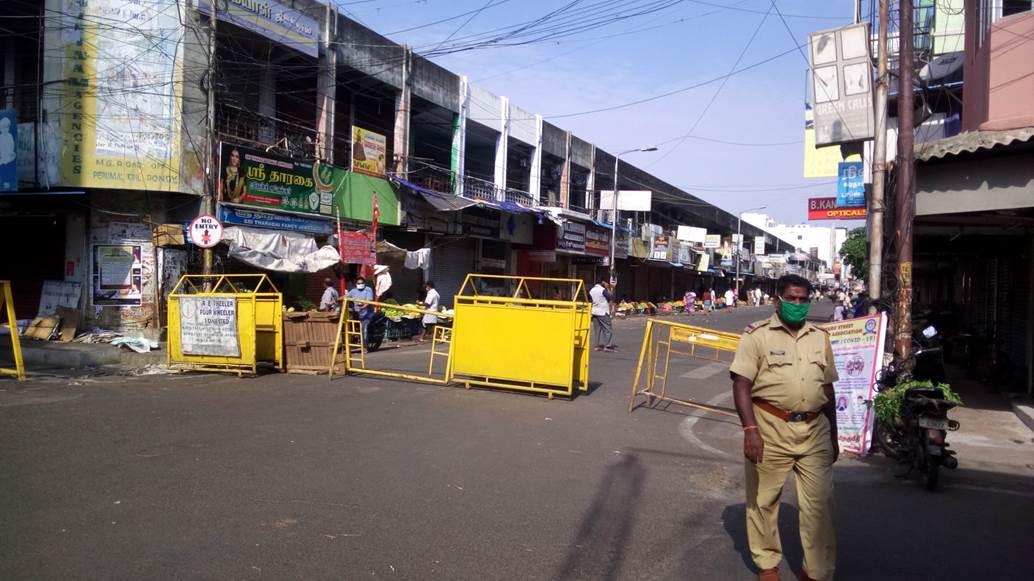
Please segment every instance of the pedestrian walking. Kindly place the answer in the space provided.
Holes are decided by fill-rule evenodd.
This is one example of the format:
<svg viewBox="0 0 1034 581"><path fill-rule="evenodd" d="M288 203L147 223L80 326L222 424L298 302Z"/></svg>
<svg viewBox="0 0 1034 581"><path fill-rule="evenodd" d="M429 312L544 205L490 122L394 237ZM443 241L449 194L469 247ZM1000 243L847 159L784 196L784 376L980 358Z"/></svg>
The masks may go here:
<svg viewBox="0 0 1034 581"><path fill-rule="evenodd" d="M436 290L433 281L427 281L425 284L425 295L423 302L425 309L437 313L439 309L440 295ZM433 338L436 325L438 321L437 315L428 313L423 315L422 320L422 327L419 341L424 342L428 333Z"/></svg>
<svg viewBox="0 0 1034 581"><path fill-rule="evenodd" d="M843 321L845 319L846 309L842 302L837 302L833 312L832 319L835 322Z"/></svg>
<svg viewBox="0 0 1034 581"><path fill-rule="evenodd" d="M596 338L596 345L593 351L614 351L615 349L612 343L612 334L611 306L612 296L610 290L610 283L602 279L590 290L589 294L592 304L591 310L592 324Z"/></svg>
<svg viewBox="0 0 1034 581"><path fill-rule="evenodd" d="M368 342L368 331L369 323L372 318L374 313L374 306L366 303L354 302L352 308L353 312L360 322L363 344L362 346L365 352L365 347ZM348 291L347 296L350 299L355 299L367 301L374 301L374 296L373 289L366 285L366 281L364 277L358 277L353 288Z"/></svg>
<svg viewBox="0 0 1034 581"><path fill-rule="evenodd" d="M692 314L695 309L696 293L691 290L687 290L684 295L684 314Z"/></svg>
<svg viewBox="0 0 1034 581"><path fill-rule="evenodd" d="M786 274L777 281L776 313L768 319L749 325L743 334L730 370L736 408L743 428L746 481L746 525L750 551L761 581L779 581L778 567L782 559L778 525L779 503L788 472L794 471L799 502L801 544L803 549L802 580L827 581L833 579L835 564L835 537L833 525L833 465L839 454L834 403L833 383L838 379L828 333L807 321L810 282L799 276Z"/></svg>
<svg viewBox="0 0 1034 581"><path fill-rule="evenodd" d="M334 286L334 281L329 277L324 279L325 289L322 295L319 306L319 311L330 312L336 312L340 311L339 294L338 290Z"/></svg>
<svg viewBox="0 0 1034 581"><path fill-rule="evenodd" d="M736 307L736 292L731 288L725 292L725 303L727 307Z"/></svg>

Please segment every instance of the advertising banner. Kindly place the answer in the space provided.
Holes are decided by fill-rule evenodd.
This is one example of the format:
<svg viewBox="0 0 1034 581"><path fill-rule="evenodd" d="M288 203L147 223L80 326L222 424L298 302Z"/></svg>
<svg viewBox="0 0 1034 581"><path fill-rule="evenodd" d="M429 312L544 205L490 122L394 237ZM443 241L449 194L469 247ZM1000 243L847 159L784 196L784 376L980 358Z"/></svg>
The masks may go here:
<svg viewBox="0 0 1034 581"><path fill-rule="evenodd" d="M654 238L652 250L650 257L651 260L665 261L669 260L670 252L670 244L668 236L664 235L660 235Z"/></svg>
<svg viewBox="0 0 1034 581"><path fill-rule="evenodd" d="M352 158L351 167L352 171L374 177L383 178L386 172L386 139L384 135L353 126L352 131Z"/></svg>
<svg viewBox="0 0 1034 581"><path fill-rule="evenodd" d="M682 241L688 242L703 243L705 242L707 234L707 229L702 228L680 225L677 228L677 238Z"/></svg>
<svg viewBox="0 0 1034 581"><path fill-rule="evenodd" d="M841 162L838 166L838 182L836 203L838 207L844 208L849 207L865 207L864 162Z"/></svg>
<svg viewBox="0 0 1034 581"><path fill-rule="evenodd" d="M808 203L808 220L856 220L865 219L867 214L865 207L855 208L841 208L837 207L837 200L834 196L827 198L809 198Z"/></svg>
<svg viewBox="0 0 1034 581"><path fill-rule="evenodd" d="M838 435L841 451L864 455L871 443L874 411L870 404L874 397L874 389L877 373L882 368L885 343L886 317L882 314L821 325L829 334L839 380L834 385Z"/></svg>
<svg viewBox="0 0 1034 581"><path fill-rule="evenodd" d="M217 3L219 20L232 23L240 27L251 31L312 57L318 57L319 25L318 20L291 6L292 2L273 0L264 0L260 2L245 0L224 0ZM198 9L205 14L211 14L211 0L197 0Z"/></svg>
<svg viewBox="0 0 1034 581"><path fill-rule="evenodd" d="M44 78L62 80L47 87L42 106L53 113L52 122L46 124L44 150L57 152L58 185L67 186L177 192L180 188L180 149L183 72L183 3L179 0L156 0L132 3L121 0L46 0L45 32L48 42L44 64Z"/></svg>
<svg viewBox="0 0 1034 581"><path fill-rule="evenodd" d="M618 206L618 211L635 211L650 212L652 205L652 191L648 190L641 191L619 190L617 198ZM600 193L600 209L612 212L614 207L614 197L613 190L602 190Z"/></svg>
<svg viewBox="0 0 1034 581"><path fill-rule="evenodd" d="M218 191L220 201L269 209L327 216L333 216L334 189L348 176L341 170L325 164L292 160L222 142L220 150L220 167Z"/></svg>
<svg viewBox="0 0 1034 581"><path fill-rule="evenodd" d="M721 247L722 243L721 234L707 234L705 238L704 245L704 249L717 249Z"/></svg>
<svg viewBox="0 0 1034 581"><path fill-rule="evenodd" d="M585 234L585 250L586 254L594 256L609 256L611 232L601 227L591 225L587 227Z"/></svg>
<svg viewBox="0 0 1034 581"><path fill-rule="evenodd" d="M872 65L869 53L870 37L867 24L857 24L836 29L817 32L809 35L809 43L811 55L816 145L822 146L871 139L874 134L874 121L872 87Z"/></svg>
<svg viewBox="0 0 1034 581"><path fill-rule="evenodd" d="M17 161L18 145L18 129L17 116L15 110L0 110L0 192L12 192L18 190L18 166Z"/></svg>
<svg viewBox="0 0 1034 581"><path fill-rule="evenodd" d="M138 245L99 245L94 245L93 262L93 305L98 306L139 306L142 300L142 247Z"/></svg>
<svg viewBox="0 0 1034 581"><path fill-rule="evenodd" d="M240 350L238 338L237 299L233 297L207 298L182 296L178 298L180 315L180 338L183 355L203 355L233 357L240 357Z"/></svg>

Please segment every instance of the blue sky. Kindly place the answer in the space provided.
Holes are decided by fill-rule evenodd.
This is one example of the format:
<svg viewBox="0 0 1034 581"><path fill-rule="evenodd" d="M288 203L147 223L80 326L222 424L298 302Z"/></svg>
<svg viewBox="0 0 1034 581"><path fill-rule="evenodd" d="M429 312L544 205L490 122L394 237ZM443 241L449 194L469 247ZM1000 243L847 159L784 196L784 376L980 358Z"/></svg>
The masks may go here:
<svg viewBox="0 0 1034 581"><path fill-rule="evenodd" d="M770 0L686 0L664 10L546 43L468 51L435 58L436 62L522 107L612 152L664 142L658 152L631 155L625 159L729 211L737 212L761 206L778 221L793 224L806 220L806 198L835 195L835 178L809 179L802 178L802 144L806 62L796 51L730 78L690 137L682 142L669 140L689 132L721 83L714 83L644 104L588 115L551 117L617 105L685 87L727 74L762 20L766 19L736 68L742 68L792 49L795 43L774 11L765 19ZM345 12L383 35L485 7L487 0L338 0ZM804 44L809 32L851 23L852 0L781 0L777 3L797 41ZM492 5L475 16L454 38L534 19L562 6L569 0L489 0ZM458 30L468 17L389 36L417 48L433 46ZM719 141L767 145L730 145ZM583 0L582 5L598 3L602 0Z"/></svg>

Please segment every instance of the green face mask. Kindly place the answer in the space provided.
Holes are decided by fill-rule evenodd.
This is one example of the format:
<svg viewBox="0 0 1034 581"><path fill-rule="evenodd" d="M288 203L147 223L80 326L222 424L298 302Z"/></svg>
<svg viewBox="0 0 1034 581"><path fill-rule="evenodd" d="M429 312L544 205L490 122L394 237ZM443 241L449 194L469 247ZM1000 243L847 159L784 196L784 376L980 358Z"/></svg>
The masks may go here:
<svg viewBox="0 0 1034 581"><path fill-rule="evenodd" d="M809 303L797 304L784 301L780 301L780 309L779 314L781 319L786 323L793 325L799 325L804 322L809 311Z"/></svg>

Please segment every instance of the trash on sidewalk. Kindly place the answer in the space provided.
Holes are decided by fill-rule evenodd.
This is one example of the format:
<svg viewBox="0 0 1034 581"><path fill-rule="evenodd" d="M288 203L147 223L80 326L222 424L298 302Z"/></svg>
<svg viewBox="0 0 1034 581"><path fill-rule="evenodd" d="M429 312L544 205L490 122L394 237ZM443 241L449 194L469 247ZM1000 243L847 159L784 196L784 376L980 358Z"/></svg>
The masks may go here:
<svg viewBox="0 0 1034 581"><path fill-rule="evenodd" d="M153 341L140 337L119 337L111 341L111 345L116 346L124 346L137 353L148 353L153 349L158 349L159 345L158 341Z"/></svg>
<svg viewBox="0 0 1034 581"><path fill-rule="evenodd" d="M74 342L81 343L111 343L113 340L122 336L122 334L118 332L97 328L95 328L90 331L80 335L74 339Z"/></svg>

